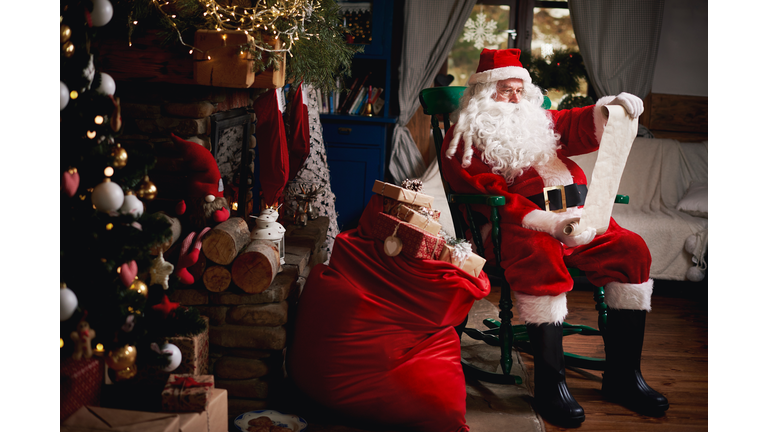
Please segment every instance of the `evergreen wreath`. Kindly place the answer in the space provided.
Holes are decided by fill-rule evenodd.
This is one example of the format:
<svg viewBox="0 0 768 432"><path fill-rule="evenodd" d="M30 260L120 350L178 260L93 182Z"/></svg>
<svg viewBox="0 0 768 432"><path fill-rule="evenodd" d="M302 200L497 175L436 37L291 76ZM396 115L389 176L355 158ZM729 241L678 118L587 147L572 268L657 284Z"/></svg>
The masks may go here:
<svg viewBox="0 0 768 432"><path fill-rule="evenodd" d="M522 51L520 59L524 67L529 71L533 83L544 89L558 89L567 94L576 93L579 89L579 80L587 77L586 69L583 63L583 59L580 53L566 50L555 50L553 54L547 58L533 57L530 51Z"/></svg>

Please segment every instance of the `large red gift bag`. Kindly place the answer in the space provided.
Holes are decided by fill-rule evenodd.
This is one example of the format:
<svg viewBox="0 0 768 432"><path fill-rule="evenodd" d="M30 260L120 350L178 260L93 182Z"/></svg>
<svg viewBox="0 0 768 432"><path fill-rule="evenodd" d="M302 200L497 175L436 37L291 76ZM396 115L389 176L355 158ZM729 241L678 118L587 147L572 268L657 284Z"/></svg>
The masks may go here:
<svg viewBox="0 0 768 432"><path fill-rule="evenodd" d="M384 253L383 242L373 236L373 226L383 205L381 196L373 195L356 229L343 232L336 237L333 253L327 266L321 264L314 267L300 296L296 314L295 333L287 352L288 373L299 388L315 401L358 420L396 426L398 430L435 431L469 431L465 420L466 387L460 361L460 342L454 327L463 321L475 301L489 295L490 284L484 272L476 277L445 261L413 258L403 254L392 257Z"/></svg>

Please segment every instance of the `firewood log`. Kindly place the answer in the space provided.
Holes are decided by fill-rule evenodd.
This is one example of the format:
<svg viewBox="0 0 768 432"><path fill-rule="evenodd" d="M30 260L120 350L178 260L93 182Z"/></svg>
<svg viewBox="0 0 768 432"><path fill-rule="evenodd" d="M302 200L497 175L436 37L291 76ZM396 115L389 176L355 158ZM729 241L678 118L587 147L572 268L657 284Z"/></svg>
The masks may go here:
<svg viewBox="0 0 768 432"><path fill-rule="evenodd" d="M172 217L162 212L158 212L157 214L162 217L168 220L171 225L172 236L163 243L154 245L150 250L151 255L159 255L161 252L165 254L171 247L180 238L182 230L181 222L178 218Z"/></svg>
<svg viewBox="0 0 768 432"><path fill-rule="evenodd" d="M233 280L236 285L244 291L253 294L262 292L268 288L280 270L280 260L278 248L275 244L267 240L253 240L246 247L235 259L232 265L231 271Z"/></svg>
<svg viewBox="0 0 768 432"><path fill-rule="evenodd" d="M250 239L250 233L247 224L242 217L233 217L221 223L210 230L203 240L202 247L202 251L208 260L221 265L230 265L242 249L246 246Z"/></svg>
<svg viewBox="0 0 768 432"><path fill-rule="evenodd" d="M231 285L232 278L230 270L226 266L212 265L206 268L203 273L202 278L204 286L210 291L215 292L221 292L227 289Z"/></svg>

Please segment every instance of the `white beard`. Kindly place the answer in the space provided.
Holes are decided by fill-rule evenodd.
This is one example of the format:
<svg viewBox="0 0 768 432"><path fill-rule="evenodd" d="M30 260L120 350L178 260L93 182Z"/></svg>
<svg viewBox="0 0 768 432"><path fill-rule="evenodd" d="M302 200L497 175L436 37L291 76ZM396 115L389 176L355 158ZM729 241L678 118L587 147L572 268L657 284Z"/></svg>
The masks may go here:
<svg viewBox="0 0 768 432"><path fill-rule="evenodd" d="M462 113L465 117L457 122L457 133L461 134L465 141L465 145L472 144L480 151L483 162L490 166L493 172L504 177L509 185L527 168L546 165L556 154L560 136L554 132L552 120L545 110L524 99L517 104L493 101L490 97L475 101L475 109L469 110L478 114Z"/></svg>

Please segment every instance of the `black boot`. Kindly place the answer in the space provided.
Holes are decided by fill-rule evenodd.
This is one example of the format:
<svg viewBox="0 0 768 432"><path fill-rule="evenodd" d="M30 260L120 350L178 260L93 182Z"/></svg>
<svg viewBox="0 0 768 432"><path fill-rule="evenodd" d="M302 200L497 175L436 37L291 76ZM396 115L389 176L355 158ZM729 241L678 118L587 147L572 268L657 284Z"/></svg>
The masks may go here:
<svg viewBox="0 0 768 432"><path fill-rule="evenodd" d="M578 427L585 419L584 410L574 399L570 393L565 381L565 366L562 341L562 324L545 324L537 325L527 324L527 329L534 357L534 407L540 415L553 424L568 427Z"/></svg>
<svg viewBox="0 0 768 432"><path fill-rule="evenodd" d="M621 404L634 411L644 415L655 416L662 416L669 407L669 403L665 397L651 388L645 381L640 370L640 364L645 331L646 312L641 310L629 310L609 309L604 337L606 356L606 369L603 376L602 391L606 399Z"/></svg>

